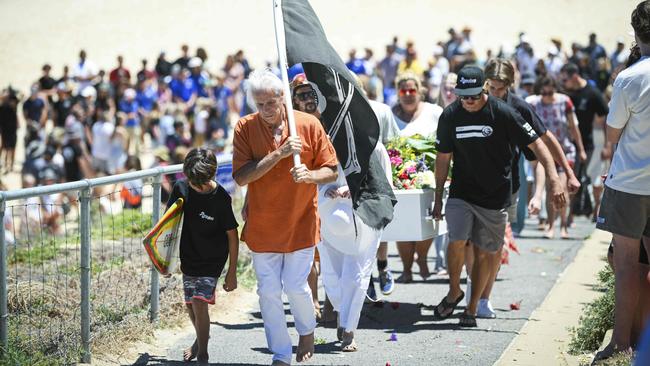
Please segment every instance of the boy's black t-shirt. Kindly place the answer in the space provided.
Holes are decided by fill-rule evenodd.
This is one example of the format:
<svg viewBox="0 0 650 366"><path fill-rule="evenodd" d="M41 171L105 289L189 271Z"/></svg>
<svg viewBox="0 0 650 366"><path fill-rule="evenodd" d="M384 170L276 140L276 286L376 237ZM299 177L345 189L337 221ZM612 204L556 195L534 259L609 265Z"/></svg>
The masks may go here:
<svg viewBox="0 0 650 366"><path fill-rule="evenodd" d="M512 162L514 155L513 145L526 146L536 140L538 136L529 123L525 121L519 113L497 98L489 96L486 104L480 111L473 113L466 111L458 100L449 105L440 116L437 134L437 148L440 153L453 153L452 179L449 197L462 199L470 203L489 209L502 209L510 205L512 189Z"/></svg>
<svg viewBox="0 0 650 366"><path fill-rule="evenodd" d="M238 224L233 213L230 196L219 184L213 191L206 193L200 193L191 188L186 180L180 180L175 183L167 205L168 209L180 196L184 198L183 210L184 214L180 245L181 270L183 274L193 276L202 276L219 277L228 258L229 252L228 240L226 232L237 228Z"/></svg>

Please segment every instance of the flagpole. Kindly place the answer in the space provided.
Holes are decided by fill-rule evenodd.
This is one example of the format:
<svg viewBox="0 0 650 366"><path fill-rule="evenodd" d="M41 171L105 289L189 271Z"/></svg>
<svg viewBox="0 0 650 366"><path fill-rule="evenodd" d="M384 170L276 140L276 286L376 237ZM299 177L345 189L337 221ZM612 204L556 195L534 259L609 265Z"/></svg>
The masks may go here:
<svg viewBox="0 0 650 366"><path fill-rule="evenodd" d="M287 70L288 68L286 53L286 49L283 17L281 4L281 0L272 0L274 9L274 20L276 44L278 53L280 70L284 88L284 99L287 110L287 114L290 136L298 136L295 124L292 102ZM294 166L297 166L301 164L299 153L293 153Z"/></svg>

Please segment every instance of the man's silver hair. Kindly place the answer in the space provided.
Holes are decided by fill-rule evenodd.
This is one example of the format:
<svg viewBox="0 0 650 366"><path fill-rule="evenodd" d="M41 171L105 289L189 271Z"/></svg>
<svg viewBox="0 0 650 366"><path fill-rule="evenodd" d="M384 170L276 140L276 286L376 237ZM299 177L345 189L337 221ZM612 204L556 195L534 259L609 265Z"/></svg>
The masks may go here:
<svg viewBox="0 0 650 366"><path fill-rule="evenodd" d="M262 92L266 92L270 91L275 93L277 96L281 95L284 88L283 84L280 78L273 73L270 69L266 68L260 70L256 70L250 73L248 80L248 87L249 95L252 96L257 93Z"/></svg>

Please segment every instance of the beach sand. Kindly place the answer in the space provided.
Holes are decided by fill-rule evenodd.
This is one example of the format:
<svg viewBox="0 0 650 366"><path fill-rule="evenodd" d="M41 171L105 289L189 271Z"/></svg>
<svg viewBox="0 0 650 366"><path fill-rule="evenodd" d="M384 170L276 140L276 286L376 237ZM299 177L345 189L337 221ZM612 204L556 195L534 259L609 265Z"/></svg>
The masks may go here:
<svg viewBox="0 0 650 366"><path fill-rule="evenodd" d="M135 75L140 65L140 59L147 58L152 68L159 51L166 50L170 61L180 56L180 44L187 43L191 48L192 55L197 45L206 48L212 70L221 67L226 55L242 48L254 66L263 66L265 61L277 59L271 0L203 0L181 1L160 0L154 1L46 0L1 0L0 5L0 87L10 83L27 93L30 83L40 77L40 67L47 62L53 66L53 77L59 77L64 64L73 65L81 48L86 49L89 59L108 72L115 67L117 54L124 55L126 65ZM372 47L378 60L384 55L384 47L396 34L402 43L408 38L414 40L420 59L429 59L434 44L440 40L448 40L447 28L470 26L479 57L484 57L486 49L491 48L496 52L502 43L516 44L519 31L526 31L538 55L545 55L551 37L560 37L568 51L573 40L585 44L590 32L597 32L600 43L610 52L615 45L616 38L622 36L630 43L630 13L639 0L463 0L451 1L429 0L350 0L346 1L312 0L312 4L332 44L345 61L350 48Z"/></svg>

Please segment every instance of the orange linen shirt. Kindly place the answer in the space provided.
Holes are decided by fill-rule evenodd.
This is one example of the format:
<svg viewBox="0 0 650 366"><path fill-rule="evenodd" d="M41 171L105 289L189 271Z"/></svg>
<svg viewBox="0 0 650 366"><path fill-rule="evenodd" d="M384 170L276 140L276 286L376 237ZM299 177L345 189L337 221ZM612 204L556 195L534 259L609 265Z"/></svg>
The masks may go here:
<svg viewBox="0 0 650 366"><path fill-rule="evenodd" d="M320 223L317 211L317 184L295 183L290 172L294 159L290 156L281 160L262 177L248 184L248 198L247 221L243 229L242 238L253 252L264 252L287 253L314 246L320 239ZM242 167L248 163L260 160L283 144L289 136L286 120L280 143L276 143L271 126L262 120L257 112L246 116L239 120L234 130L233 175ZM295 111L296 130L302 141L301 161L309 170L316 170L323 167L331 167L335 169L338 163L334 149L318 119L306 113Z"/></svg>

